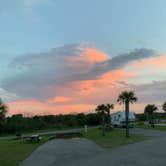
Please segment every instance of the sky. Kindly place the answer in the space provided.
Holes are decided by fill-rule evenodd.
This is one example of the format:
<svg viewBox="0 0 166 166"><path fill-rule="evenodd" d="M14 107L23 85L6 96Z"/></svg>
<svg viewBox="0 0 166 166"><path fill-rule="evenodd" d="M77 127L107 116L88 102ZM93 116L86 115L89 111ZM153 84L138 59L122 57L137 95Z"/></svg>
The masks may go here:
<svg viewBox="0 0 166 166"><path fill-rule="evenodd" d="M123 110L123 106L119 106L116 101L119 93L125 90L133 90L138 98L138 103L131 105L131 110L138 113L143 112L146 104L152 103L156 104L159 108L166 99L166 44L166 12L165 8L166 4L166 0L124 0L69 0L4 0L0 0L0 72L0 96L7 104L9 108L8 115L21 113L28 116L54 114L61 114L86 112L94 112L96 106L103 103L113 103L115 107L114 111Z"/></svg>

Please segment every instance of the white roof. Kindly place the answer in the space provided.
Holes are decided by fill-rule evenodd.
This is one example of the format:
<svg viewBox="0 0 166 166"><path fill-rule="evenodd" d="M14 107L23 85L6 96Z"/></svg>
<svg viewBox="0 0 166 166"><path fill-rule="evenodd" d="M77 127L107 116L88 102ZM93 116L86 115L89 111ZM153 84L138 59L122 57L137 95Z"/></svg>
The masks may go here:
<svg viewBox="0 0 166 166"><path fill-rule="evenodd" d="M125 112L123 111L117 111L119 112L115 112L110 115L114 115L119 114Z"/></svg>
<svg viewBox="0 0 166 166"><path fill-rule="evenodd" d="M124 111L117 111L119 112L115 112L110 115L113 115L124 114L126 112ZM133 114L135 113L130 111L129 114Z"/></svg>

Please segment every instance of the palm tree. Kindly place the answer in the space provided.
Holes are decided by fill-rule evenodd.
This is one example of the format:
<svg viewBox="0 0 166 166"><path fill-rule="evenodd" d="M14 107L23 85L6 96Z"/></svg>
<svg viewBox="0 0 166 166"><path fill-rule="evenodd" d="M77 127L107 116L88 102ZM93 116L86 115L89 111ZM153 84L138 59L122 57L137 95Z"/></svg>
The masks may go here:
<svg viewBox="0 0 166 166"><path fill-rule="evenodd" d="M97 112L100 114L101 114L102 120L102 135L105 136L105 117L107 109L107 107L103 104L98 106L97 107L95 110Z"/></svg>
<svg viewBox="0 0 166 166"><path fill-rule="evenodd" d="M157 105L152 104L148 104L145 108L144 110L144 114L147 115L149 119L149 123L150 123L152 127L155 127L154 122L154 112L158 110L159 109L155 106Z"/></svg>
<svg viewBox="0 0 166 166"><path fill-rule="evenodd" d="M108 124L109 128L111 125L111 121L110 110L113 109L114 109L114 105L112 104L107 104L106 107L107 108L106 111L108 115Z"/></svg>
<svg viewBox="0 0 166 166"><path fill-rule="evenodd" d="M8 109L6 105L3 103L1 99L0 100L0 128L1 130L4 120L5 122L5 117Z"/></svg>
<svg viewBox="0 0 166 166"><path fill-rule="evenodd" d="M129 106L130 102L132 104L136 102L137 101L137 97L135 97L135 95L133 91L123 91L118 97L117 102L120 104L124 104L125 106L125 115L126 121L125 119L126 125L126 137L129 137Z"/></svg>
<svg viewBox="0 0 166 166"><path fill-rule="evenodd" d="M162 106L162 108L165 112L166 114L166 100Z"/></svg>

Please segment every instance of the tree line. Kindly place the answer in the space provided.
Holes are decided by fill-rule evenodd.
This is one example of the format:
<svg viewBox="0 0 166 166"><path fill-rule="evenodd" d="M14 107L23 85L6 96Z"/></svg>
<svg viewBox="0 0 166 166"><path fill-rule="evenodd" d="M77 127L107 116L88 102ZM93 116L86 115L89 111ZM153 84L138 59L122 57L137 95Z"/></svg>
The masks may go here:
<svg viewBox="0 0 166 166"><path fill-rule="evenodd" d="M57 129L57 130L70 128L77 127L82 127L85 125L91 126L95 126L100 124L100 115L98 114L93 113L87 114L79 113L79 114L59 115L51 115L39 116L29 117L25 117L21 114L14 115L10 117L7 117L6 120L1 123L0 132L3 133L16 133L29 132L38 130L51 129Z"/></svg>

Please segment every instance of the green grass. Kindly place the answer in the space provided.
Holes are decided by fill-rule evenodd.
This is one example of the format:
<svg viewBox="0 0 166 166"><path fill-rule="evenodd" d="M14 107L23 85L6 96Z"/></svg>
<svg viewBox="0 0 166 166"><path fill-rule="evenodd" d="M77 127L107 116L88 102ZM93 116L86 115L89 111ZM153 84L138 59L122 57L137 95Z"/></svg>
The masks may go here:
<svg viewBox="0 0 166 166"><path fill-rule="evenodd" d="M46 135L48 136L42 136L42 141L39 143L28 143L24 141L18 140L0 140L0 166L18 166L20 162L24 160L26 158L39 146L47 141L50 136L51 135Z"/></svg>
<svg viewBox="0 0 166 166"><path fill-rule="evenodd" d="M155 125L155 128L154 128L149 125L139 124L139 123L135 125L135 127L140 128L146 129L157 130L162 131L166 131L166 126L159 126Z"/></svg>
<svg viewBox="0 0 166 166"><path fill-rule="evenodd" d="M40 133L44 132L42 133L46 132L50 132L55 131L64 130L75 129L83 127L81 126L76 126L74 127L69 127L55 128L49 128L43 129L33 130L29 130L25 131L27 130L21 131L20 131L13 133L0 133L0 137L7 136L15 136L17 132L18 133L21 133L22 135L27 134Z"/></svg>
<svg viewBox="0 0 166 166"><path fill-rule="evenodd" d="M131 144L142 140L148 139L148 137L144 136L145 135L135 134L130 134L130 137L128 138L125 137L125 131L121 130L115 129L111 131L107 132L105 136L102 136L102 133L100 129L90 129L87 133L83 133L83 136L86 138L91 140L95 142L101 146L105 148L112 148L127 144Z"/></svg>

